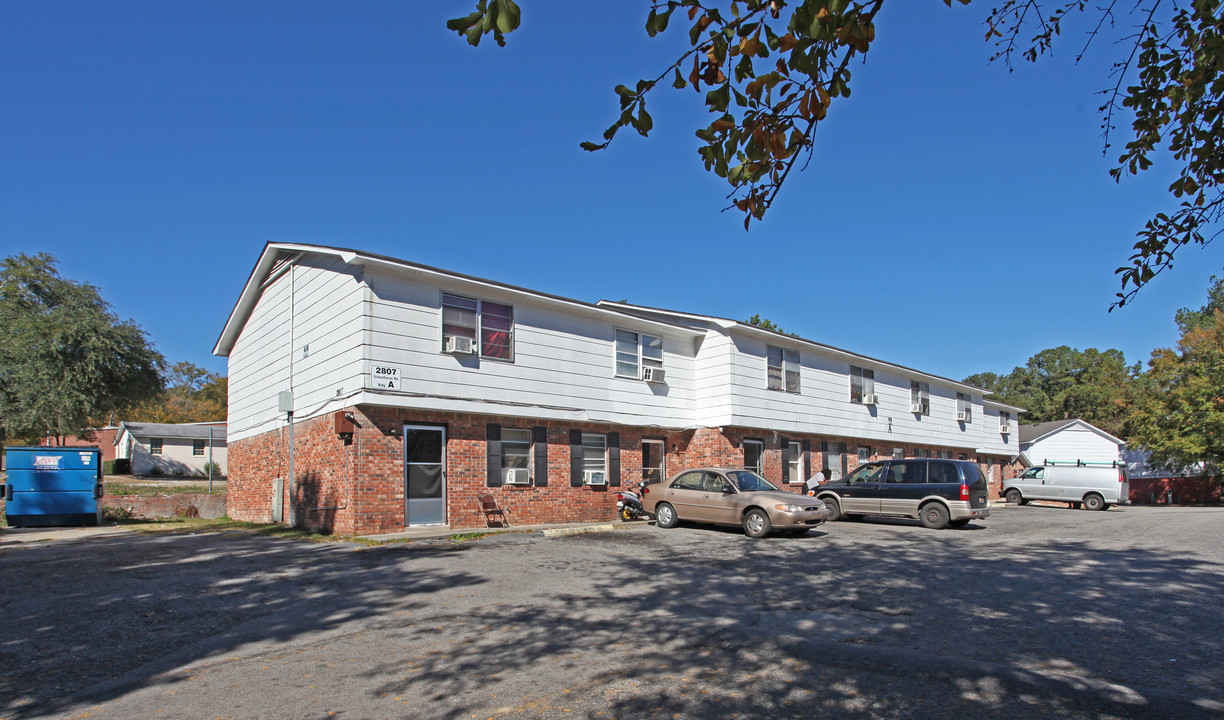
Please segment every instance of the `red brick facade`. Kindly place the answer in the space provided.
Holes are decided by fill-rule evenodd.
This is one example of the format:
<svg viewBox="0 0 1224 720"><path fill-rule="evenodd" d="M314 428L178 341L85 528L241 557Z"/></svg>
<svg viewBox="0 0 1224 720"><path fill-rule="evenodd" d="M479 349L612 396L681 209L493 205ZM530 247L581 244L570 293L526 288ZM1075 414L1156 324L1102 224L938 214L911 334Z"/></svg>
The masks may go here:
<svg viewBox="0 0 1224 720"><path fill-rule="evenodd" d="M296 521L305 527L350 535L396 532L405 528L402 425L437 425L445 428L447 523L453 528L479 528L486 523L476 504L477 495L492 494L514 525L608 521L615 518L616 487L571 485L570 431L619 434L620 485L636 484L642 476L642 439L662 440L665 444L665 473L669 475L693 466L744 466L743 440L759 440L763 446L763 475L788 490L800 492L805 476L783 485L784 442L807 442L810 452L803 474L809 476L823 466L822 443L840 443L848 472L859 464L858 447L869 447L868 459L891 458L894 446L871 445L851 438L787 435L741 428L707 428L679 431L596 424L578 424L483 415L415 411L375 407L348 408L356 421L351 441L338 436L332 414L297 423L295 429ZM235 519L266 523L272 521L274 479L288 476L288 431L283 429L230 443L227 513ZM547 485L488 487L486 432L491 422L509 428L547 428ZM1019 465L1003 467L999 459L977 458L970 449L954 451L951 456L996 463L992 495L997 498L1002 476L1015 477ZM916 453L930 448L903 447L906 456ZM284 483L284 508L288 508L288 482Z"/></svg>

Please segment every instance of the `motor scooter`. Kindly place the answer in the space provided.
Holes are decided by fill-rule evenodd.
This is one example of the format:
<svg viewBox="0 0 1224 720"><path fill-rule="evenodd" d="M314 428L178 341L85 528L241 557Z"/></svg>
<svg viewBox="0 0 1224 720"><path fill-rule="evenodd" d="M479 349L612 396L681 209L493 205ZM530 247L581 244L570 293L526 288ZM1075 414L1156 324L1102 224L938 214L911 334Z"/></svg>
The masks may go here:
<svg viewBox="0 0 1224 720"><path fill-rule="evenodd" d="M629 488L617 491L617 511L624 522L640 518L648 518L653 517L643 509L640 493L642 488L646 483L645 479L636 485Z"/></svg>

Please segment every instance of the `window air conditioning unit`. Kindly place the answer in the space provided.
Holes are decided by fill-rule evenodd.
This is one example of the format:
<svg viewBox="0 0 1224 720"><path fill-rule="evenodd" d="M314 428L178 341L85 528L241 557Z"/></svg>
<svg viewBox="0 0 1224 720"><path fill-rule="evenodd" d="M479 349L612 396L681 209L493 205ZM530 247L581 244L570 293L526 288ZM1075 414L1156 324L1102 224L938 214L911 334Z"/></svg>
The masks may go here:
<svg viewBox="0 0 1224 720"><path fill-rule="evenodd" d="M970 416L969 412L963 411L958 411L956 414L956 419L961 422L967 422Z"/></svg>
<svg viewBox="0 0 1224 720"><path fill-rule="evenodd" d="M862 404L867 405L877 405L877 395L873 394L864 394L862 397Z"/></svg>
<svg viewBox="0 0 1224 720"><path fill-rule="evenodd" d="M911 403L911 413L923 413L923 405L920 403Z"/></svg>
<svg viewBox="0 0 1224 720"><path fill-rule="evenodd" d="M503 480L506 485L529 485L531 481L528 468L503 468Z"/></svg>
<svg viewBox="0 0 1224 720"><path fill-rule="evenodd" d="M1006 435L1011 433L1011 426L1008 424L1002 424L999 429L1000 433Z"/></svg>
<svg viewBox="0 0 1224 720"><path fill-rule="evenodd" d="M642 380L653 383L660 383L664 382L665 372L663 368L657 367L642 367Z"/></svg>
<svg viewBox="0 0 1224 720"><path fill-rule="evenodd" d="M597 485L602 486L607 484L606 474L604 471L584 470L583 473L583 481L584 485Z"/></svg>
<svg viewBox="0 0 1224 720"><path fill-rule="evenodd" d="M473 338L458 336L447 336L444 341L444 352L456 354L473 354L475 351L475 343Z"/></svg>

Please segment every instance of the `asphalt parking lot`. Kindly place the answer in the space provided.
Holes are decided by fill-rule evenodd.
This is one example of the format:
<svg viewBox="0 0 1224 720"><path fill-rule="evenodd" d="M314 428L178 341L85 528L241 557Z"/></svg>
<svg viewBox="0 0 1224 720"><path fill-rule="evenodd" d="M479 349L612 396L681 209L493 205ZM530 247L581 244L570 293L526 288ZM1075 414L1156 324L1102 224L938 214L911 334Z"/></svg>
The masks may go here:
<svg viewBox="0 0 1224 720"><path fill-rule="evenodd" d="M0 545L0 718L445 718L818 717L1195 718L1224 716L1224 508L1132 508L1093 513L1054 507L1006 507L962 530L930 531L911 521L839 522L805 537L750 540L734 530L688 526L666 531L641 523L611 532L548 538L538 533L514 533L465 542L438 539L372 548L346 543L309 544L239 534L131 535Z"/></svg>

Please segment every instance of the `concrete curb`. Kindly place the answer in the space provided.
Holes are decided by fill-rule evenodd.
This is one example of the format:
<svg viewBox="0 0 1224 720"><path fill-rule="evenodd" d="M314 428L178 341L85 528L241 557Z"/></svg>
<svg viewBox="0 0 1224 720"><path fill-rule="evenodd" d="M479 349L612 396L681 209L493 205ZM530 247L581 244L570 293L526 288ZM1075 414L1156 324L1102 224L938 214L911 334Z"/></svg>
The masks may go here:
<svg viewBox="0 0 1224 720"><path fill-rule="evenodd" d="M611 524L603 524L599 525L591 525L580 527L554 528L547 528L542 531L543 535L550 538L556 537L603 532L611 532L615 530L615 526Z"/></svg>

